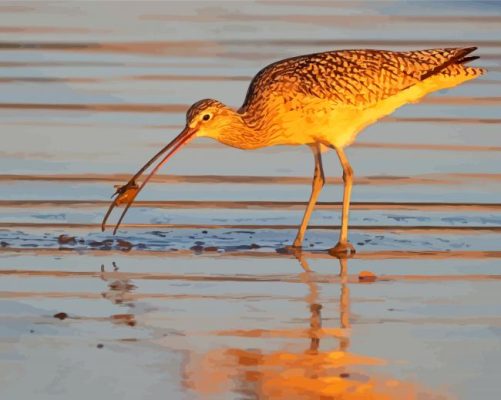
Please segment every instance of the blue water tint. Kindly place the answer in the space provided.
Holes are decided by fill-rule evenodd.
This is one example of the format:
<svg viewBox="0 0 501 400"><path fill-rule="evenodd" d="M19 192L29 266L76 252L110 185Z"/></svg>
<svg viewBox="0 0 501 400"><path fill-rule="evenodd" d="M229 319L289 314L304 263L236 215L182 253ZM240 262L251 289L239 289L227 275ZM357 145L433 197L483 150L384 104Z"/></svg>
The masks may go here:
<svg viewBox="0 0 501 400"><path fill-rule="evenodd" d="M211 251L239 251L243 250L266 251L274 251L290 244L295 236L295 229L278 230L270 229L211 229L202 228L194 229L124 230L119 230L116 237L109 234L95 232L78 234L58 229L45 230L45 232L23 230L13 231L4 229L0 230L0 239L6 247L68 248L78 250L109 250L116 249L126 251L133 249L155 251L172 251L189 249L196 252ZM351 241L362 250L462 250L498 250L499 235L492 233L479 233L464 235L459 234L426 232L420 233L398 233L389 228L387 232L361 232L356 230L351 233ZM309 230L305 242L305 249L324 249L331 248L337 242L338 230ZM70 240L57 240L61 234L69 236Z"/></svg>
<svg viewBox="0 0 501 400"><path fill-rule="evenodd" d="M299 207L295 210L277 209L262 210L258 209L217 209L205 208L201 205L195 209L131 207L127 214L126 222L130 224L193 224L197 225L226 224L235 224L264 226L285 225L298 225L301 220L305 206ZM451 210L437 211L408 211L362 210L355 209L351 211L350 220L352 225L423 226L449 226L496 227L501 225L501 218L493 212L483 211L464 212ZM73 208L57 207L43 208L39 210L4 208L0 208L0 222L7 223L40 223L43 228L43 222L50 223L62 223L79 224L100 223L107 207L103 205L77 210ZM341 206L336 206L328 210L322 209L314 212L310 221L310 225L339 225L341 221ZM111 222L117 217L112 217Z"/></svg>

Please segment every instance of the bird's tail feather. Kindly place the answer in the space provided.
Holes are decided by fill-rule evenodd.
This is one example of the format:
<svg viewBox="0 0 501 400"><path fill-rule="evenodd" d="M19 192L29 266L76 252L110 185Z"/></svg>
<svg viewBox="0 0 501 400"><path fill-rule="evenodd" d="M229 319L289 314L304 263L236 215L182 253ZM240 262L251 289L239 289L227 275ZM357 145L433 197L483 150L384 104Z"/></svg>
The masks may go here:
<svg viewBox="0 0 501 400"><path fill-rule="evenodd" d="M455 62L455 65L457 65L468 75L480 76L486 73L486 69L485 68L464 66L464 65L480 58L479 56L470 56L468 57L463 57L459 59ZM476 46L475 48L472 49L476 49Z"/></svg>
<svg viewBox="0 0 501 400"><path fill-rule="evenodd" d="M460 59L455 63L462 64L468 63L475 60L476 60L480 58L479 56L471 56L469 57L465 57L461 59Z"/></svg>
<svg viewBox="0 0 501 400"><path fill-rule="evenodd" d="M467 67L463 67L463 64L470 62L479 58L478 56L472 56L466 57L471 53L477 49L477 47L468 47L466 48L461 48L453 49L453 56L448 59L447 61L440 64L434 68L428 71L419 78L422 80L424 80L434 75L442 73L449 73L453 71L464 71L468 75L473 74L477 75L481 75L486 72L483 68ZM456 67L460 67L459 69Z"/></svg>

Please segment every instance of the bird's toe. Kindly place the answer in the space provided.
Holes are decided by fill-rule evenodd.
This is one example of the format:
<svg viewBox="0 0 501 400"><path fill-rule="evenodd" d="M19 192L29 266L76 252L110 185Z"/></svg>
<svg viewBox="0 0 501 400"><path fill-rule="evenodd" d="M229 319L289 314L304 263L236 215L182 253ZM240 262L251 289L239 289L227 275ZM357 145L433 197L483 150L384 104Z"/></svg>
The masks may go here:
<svg viewBox="0 0 501 400"><path fill-rule="evenodd" d="M353 257L353 256L356 252L356 251L353 245L349 242L338 242L335 247L329 249L329 254L335 257L342 258L346 258Z"/></svg>

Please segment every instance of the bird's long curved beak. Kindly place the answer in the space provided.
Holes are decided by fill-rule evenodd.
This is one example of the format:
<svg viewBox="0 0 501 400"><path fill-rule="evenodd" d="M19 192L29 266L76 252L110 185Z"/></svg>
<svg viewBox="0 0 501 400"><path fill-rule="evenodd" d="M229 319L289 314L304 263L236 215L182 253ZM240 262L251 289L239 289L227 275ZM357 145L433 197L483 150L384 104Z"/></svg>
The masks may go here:
<svg viewBox="0 0 501 400"><path fill-rule="evenodd" d="M116 233L126 213L139 193L151 178L168 160L172 156L182 147L195 137L196 130L187 126L179 135L157 153L124 185L118 188L113 196L116 196L114 200L110 205L108 210L103 219L101 226L102 231L105 230L107 220L115 206L126 203L126 206L119 219L114 229L113 234ZM143 174L161 155L165 155L161 160L153 169L139 187L136 183L136 180L143 175Z"/></svg>

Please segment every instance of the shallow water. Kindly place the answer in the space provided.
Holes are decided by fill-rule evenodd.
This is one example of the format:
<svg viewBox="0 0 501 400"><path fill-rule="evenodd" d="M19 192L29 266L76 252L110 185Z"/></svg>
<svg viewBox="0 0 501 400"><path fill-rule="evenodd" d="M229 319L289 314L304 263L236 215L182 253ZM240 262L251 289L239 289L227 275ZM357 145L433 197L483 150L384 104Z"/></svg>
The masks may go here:
<svg viewBox="0 0 501 400"><path fill-rule="evenodd" d="M501 367L501 308L498 301L501 276L500 162L501 8L497 2L282 2L57 2L0 2L0 133L0 398L5 399L101 399L206 399L429 398L490 399L500 397L498 372ZM266 64L288 56L340 48L412 48L479 45L477 65L489 68L488 75L405 108L366 130L347 152L356 173L350 235L358 253L350 260L336 260L325 251L335 243L340 222L341 174L335 154L323 154L327 181L300 256L279 251L293 240L309 192L312 160L307 148L279 147L244 153L204 139L191 144L144 191L116 236L99 230L114 185L122 183L183 127L186 107L200 98L215 97L238 108L252 76ZM377 278L359 279L361 272L372 271Z"/></svg>

